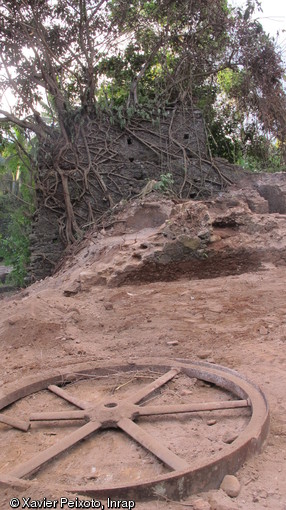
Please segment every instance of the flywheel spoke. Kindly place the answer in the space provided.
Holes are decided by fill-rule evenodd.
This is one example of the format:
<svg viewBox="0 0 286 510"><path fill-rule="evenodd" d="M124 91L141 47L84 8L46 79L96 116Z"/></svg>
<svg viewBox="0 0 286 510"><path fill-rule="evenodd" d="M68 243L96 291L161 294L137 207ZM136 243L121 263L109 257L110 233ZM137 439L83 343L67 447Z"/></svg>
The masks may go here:
<svg viewBox="0 0 286 510"><path fill-rule="evenodd" d="M127 418L122 418L118 423L118 427L140 444L143 447L153 454L165 464L173 470L183 470L188 469L189 466L187 462L172 452L166 447L160 443L148 433L136 424L131 420Z"/></svg>
<svg viewBox="0 0 286 510"><path fill-rule="evenodd" d="M146 406L138 407L138 416L145 416L170 414L185 413L204 411L242 408L251 406L248 400L235 400L233 401L214 402L198 403L183 404L173 405L168 405Z"/></svg>
<svg viewBox="0 0 286 510"><path fill-rule="evenodd" d="M159 388L175 377L180 371L179 369L172 369L151 383L143 387L143 388L136 392L127 399L129 403L130 402L135 404L139 403L142 399L146 397Z"/></svg>
<svg viewBox="0 0 286 510"><path fill-rule="evenodd" d="M58 412L45 412L33 413L30 417L30 421L47 421L68 420L73 420L84 419L88 416L87 415L85 411L62 411Z"/></svg>
<svg viewBox="0 0 286 510"><path fill-rule="evenodd" d="M0 414L0 423L2 423L8 425L12 427L26 432L29 428L30 424L28 421L26 421L11 417L6 415Z"/></svg>
<svg viewBox="0 0 286 510"><path fill-rule="evenodd" d="M47 387L49 390L65 400L73 404L77 407L81 409L86 409L89 405L89 404L85 402L80 400L73 396L68 394L66 391L59 387L55 385L51 385Z"/></svg>
<svg viewBox="0 0 286 510"><path fill-rule="evenodd" d="M97 430L101 428L101 423L97 422L89 422L71 434L58 441L57 443L36 455L31 459L21 464L15 469L10 472L9 475L20 478L28 475L32 473L45 464L60 454Z"/></svg>

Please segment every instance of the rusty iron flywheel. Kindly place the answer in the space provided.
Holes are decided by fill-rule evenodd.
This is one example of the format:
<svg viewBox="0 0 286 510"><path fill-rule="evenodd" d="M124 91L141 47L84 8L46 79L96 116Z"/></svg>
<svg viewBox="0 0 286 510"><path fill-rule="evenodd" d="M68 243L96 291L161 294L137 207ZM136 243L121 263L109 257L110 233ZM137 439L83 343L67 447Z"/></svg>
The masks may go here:
<svg viewBox="0 0 286 510"><path fill-rule="evenodd" d="M33 434L37 426L46 427L51 423L62 428L67 426L75 429L47 448L34 454L30 458L8 468L8 472L0 472L0 485L22 488L40 483L32 477L49 467L49 463L60 460L63 453L68 454L75 445L80 449L83 440L98 434L104 430L121 431L144 450L152 454L165 471L150 478L123 483L103 484L91 482L62 488L71 492L98 497L132 498L136 500L146 500L161 496L173 499L181 499L193 493L218 487L225 475L235 473L250 455L260 450L269 430L269 411L266 399L262 391L248 380L233 370L214 364L184 360L157 360L151 359L125 365L113 362L112 366L79 365L22 380L20 385L16 383L10 384L0 395L0 436L10 430L27 432ZM216 416L228 409L237 412L248 410L247 423L235 439L213 455L206 453L205 457L188 458L188 434L185 438L186 454L182 456L171 449L164 441L153 436L141 423L156 416L155 427L158 420L171 416L188 423L196 416L206 413L216 412ZM125 391L123 395L108 394L101 399L91 394L89 399L85 400L71 393L69 386L76 385L78 381L89 380L95 385L100 379L111 380L115 374L123 374L131 377L142 372L149 374L150 382L141 384L139 388ZM175 382L179 376L185 377L187 383L196 380L223 391L224 398L201 402L192 400L191 390L188 403L153 403L157 395L162 395L170 383ZM29 396L40 393L44 390L55 397L55 404L64 402L65 409L45 411L31 411L28 416L17 415L17 403Z"/></svg>

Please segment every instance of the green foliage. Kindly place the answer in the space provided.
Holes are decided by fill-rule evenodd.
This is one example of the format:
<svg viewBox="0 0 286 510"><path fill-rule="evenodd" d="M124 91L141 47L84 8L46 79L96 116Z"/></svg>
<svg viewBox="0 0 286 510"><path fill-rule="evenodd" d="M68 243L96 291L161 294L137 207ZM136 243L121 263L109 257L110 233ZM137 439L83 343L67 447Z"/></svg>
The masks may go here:
<svg viewBox="0 0 286 510"><path fill-rule="evenodd" d="M209 147L212 155L224 158L232 163L236 163L239 157L241 156L243 148L243 142L241 138L241 130L244 118L241 112L237 111L232 102L229 102L222 99L220 101L216 101L213 105L209 105L208 109L203 109L208 127L209 138L208 136Z"/></svg>
<svg viewBox="0 0 286 510"><path fill-rule="evenodd" d="M160 179L154 186L154 189L159 191L163 193L170 193L172 192L172 188L174 184L174 182L173 177L171 173L167 173L165 174L161 174Z"/></svg>
<svg viewBox="0 0 286 510"><path fill-rule="evenodd" d="M283 161L283 147L272 137L268 136L256 126L254 122L247 121L247 119L240 111L236 109L234 103L226 100L217 103L205 113L208 119L208 141L210 150L212 155L224 158L233 164L237 164L250 171L257 172L276 172L286 170L285 164Z"/></svg>
<svg viewBox="0 0 286 510"><path fill-rule="evenodd" d="M286 166L283 162L282 152L278 144L273 140L269 139L263 135L255 136L252 141L247 141L244 145L240 155L235 162L248 170L254 172L265 172L272 173L286 171Z"/></svg>
<svg viewBox="0 0 286 510"><path fill-rule="evenodd" d="M24 286L30 254L29 246L30 220L25 217L25 209L21 207L11 213L7 227L7 230L4 237L0 234L0 256L4 261L5 265L11 265L13 268L12 272L8 275L7 281L18 286ZM4 203L4 207L7 211L9 205Z"/></svg>
<svg viewBox="0 0 286 510"><path fill-rule="evenodd" d="M17 127L3 134L1 147L0 186L0 217L1 221L0 234L0 258L4 259L4 264L13 266L13 270L7 279L14 284L23 287L29 259L29 238L31 219L34 209L35 196L34 181L31 165L31 154L34 149L32 141L28 143L23 134Z"/></svg>
<svg viewBox="0 0 286 510"><path fill-rule="evenodd" d="M231 95L233 91L239 89L243 81L243 71L226 68L219 72L217 76L217 82L220 89L223 92L227 95Z"/></svg>
<svg viewBox="0 0 286 510"><path fill-rule="evenodd" d="M246 169L252 171L281 171L283 168L283 151L284 145L280 143L263 128L258 119L251 110L242 108L241 103L242 89L246 75L245 70L235 70L227 68L218 73L216 83L212 86L213 94L207 96L207 101L204 97L200 99L200 106L203 110L208 130L209 138L209 147L212 155L224 158L232 163L241 165Z"/></svg>

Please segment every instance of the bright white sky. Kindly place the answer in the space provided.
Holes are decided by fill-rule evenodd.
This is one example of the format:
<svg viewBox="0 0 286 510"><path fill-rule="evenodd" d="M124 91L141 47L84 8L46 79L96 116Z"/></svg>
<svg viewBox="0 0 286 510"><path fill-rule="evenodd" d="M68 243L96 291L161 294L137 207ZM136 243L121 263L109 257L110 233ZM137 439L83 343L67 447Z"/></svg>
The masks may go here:
<svg viewBox="0 0 286 510"><path fill-rule="evenodd" d="M286 0L260 0L261 5L263 12L258 12L256 16L264 27L264 30L276 39L277 31L281 32L277 40L283 52L285 59L286 59ZM232 0L232 5L245 5L245 1L241 0Z"/></svg>
<svg viewBox="0 0 286 510"><path fill-rule="evenodd" d="M266 30L273 35L278 31L282 32L283 30L286 31L286 4L285 0L261 0L261 5L264 13L259 13L260 20ZM282 38L286 39L286 32L281 34Z"/></svg>

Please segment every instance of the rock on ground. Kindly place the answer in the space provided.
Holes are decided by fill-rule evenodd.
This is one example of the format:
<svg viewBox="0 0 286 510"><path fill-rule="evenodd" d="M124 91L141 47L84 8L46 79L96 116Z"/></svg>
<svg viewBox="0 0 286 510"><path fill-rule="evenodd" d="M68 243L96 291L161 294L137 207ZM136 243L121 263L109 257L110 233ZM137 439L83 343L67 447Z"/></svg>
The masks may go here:
<svg viewBox="0 0 286 510"><path fill-rule="evenodd" d="M220 487L227 495L233 498L235 498L239 495L241 488L241 486L239 481L236 476L230 475L226 475L223 480Z"/></svg>

